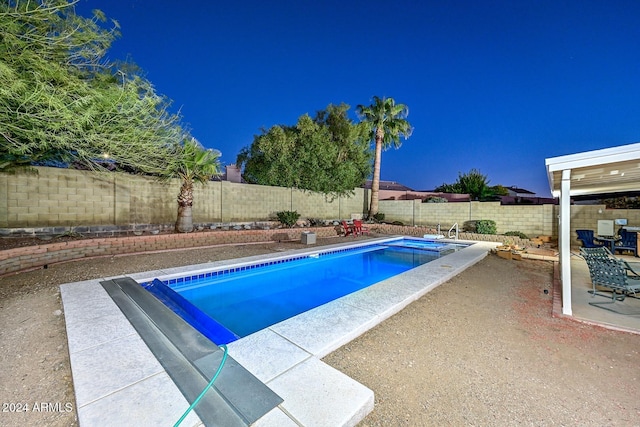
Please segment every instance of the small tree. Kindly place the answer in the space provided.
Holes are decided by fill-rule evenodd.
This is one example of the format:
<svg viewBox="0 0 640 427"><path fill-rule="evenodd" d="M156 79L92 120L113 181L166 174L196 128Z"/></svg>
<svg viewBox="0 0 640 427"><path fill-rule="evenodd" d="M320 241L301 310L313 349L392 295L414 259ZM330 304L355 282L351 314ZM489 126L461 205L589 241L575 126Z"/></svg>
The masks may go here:
<svg viewBox="0 0 640 427"><path fill-rule="evenodd" d="M435 189L434 191L438 192L462 194L469 194L472 200L484 200L493 196L507 195L507 191L504 187L499 185L491 187L488 185L489 181L486 176L476 169L471 169L467 174L459 173L457 181L452 184L443 184Z"/></svg>
<svg viewBox="0 0 640 427"><path fill-rule="evenodd" d="M348 105L342 104L338 106L329 105L326 110L318 112L314 120L307 114L300 116L295 126L275 126L256 136L250 147L244 147L237 157L237 164L243 168L243 178L249 183L296 188L335 196L352 193L353 189L363 184L370 172L370 163L371 159L367 137L363 127L352 123L347 115Z"/></svg>
<svg viewBox="0 0 640 427"><path fill-rule="evenodd" d="M218 163L219 152L205 149L193 138L186 141L179 147L174 156L165 169L162 176L166 179L179 178L182 182L179 194L177 198L178 206L178 211L176 224L175 228L177 232L189 232L193 231L193 219L192 215L194 182L203 184L209 181L219 173L219 161Z"/></svg>
<svg viewBox="0 0 640 427"><path fill-rule="evenodd" d="M102 169L105 165L131 172L158 174L166 165L168 157L187 134L180 126L180 116L168 112L170 100L156 94L152 84L139 75L132 64L118 64L107 61L105 55L112 42L119 34L119 25L114 20L111 29L103 29L100 24L107 19L100 11L94 11L93 20L75 14L74 5L78 1L52 0L29 1L13 0L0 4L0 170L39 162L58 161L91 169Z"/></svg>

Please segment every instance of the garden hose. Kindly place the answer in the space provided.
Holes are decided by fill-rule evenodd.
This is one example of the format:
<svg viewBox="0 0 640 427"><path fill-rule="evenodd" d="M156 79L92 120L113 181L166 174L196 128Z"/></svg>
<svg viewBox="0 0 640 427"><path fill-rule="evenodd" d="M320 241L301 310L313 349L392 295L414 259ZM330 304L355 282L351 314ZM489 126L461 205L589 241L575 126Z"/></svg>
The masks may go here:
<svg viewBox="0 0 640 427"><path fill-rule="evenodd" d="M176 427L180 425L191 411L193 410L204 396L207 391L212 387L214 383L221 371L224 365L228 355L228 350L227 346L223 344L220 347L224 352L222 359L219 366L212 379L181 417L173 426Z"/></svg>

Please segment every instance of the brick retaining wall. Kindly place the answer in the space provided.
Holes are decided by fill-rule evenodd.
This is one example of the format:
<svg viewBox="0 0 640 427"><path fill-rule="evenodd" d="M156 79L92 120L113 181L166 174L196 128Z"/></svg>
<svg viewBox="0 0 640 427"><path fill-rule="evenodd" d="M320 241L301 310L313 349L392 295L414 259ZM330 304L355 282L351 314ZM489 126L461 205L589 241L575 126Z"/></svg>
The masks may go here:
<svg viewBox="0 0 640 427"><path fill-rule="evenodd" d="M209 247L217 245L280 241L290 241L301 240L301 232L314 232L320 238L337 237L336 227L311 227L302 228L263 230L222 230L177 234L166 234L88 239L77 240L23 247L0 251L0 276L43 267L50 264L97 257L203 247ZM371 232L386 235L404 235L421 237L425 234L434 234L435 230L429 227L413 227L385 224L366 224ZM508 240L523 247L530 246L531 241L513 237L460 233L458 237L462 240L502 242Z"/></svg>
<svg viewBox="0 0 640 427"><path fill-rule="evenodd" d="M77 240L23 247L0 251L0 276L21 271L42 267L49 264L96 257L170 250L213 246L217 245L294 240L300 240L302 232L307 231L315 232L318 237L334 237L338 234L333 227L318 227L316 228L303 228L268 230L250 230L208 231L180 234L165 234Z"/></svg>

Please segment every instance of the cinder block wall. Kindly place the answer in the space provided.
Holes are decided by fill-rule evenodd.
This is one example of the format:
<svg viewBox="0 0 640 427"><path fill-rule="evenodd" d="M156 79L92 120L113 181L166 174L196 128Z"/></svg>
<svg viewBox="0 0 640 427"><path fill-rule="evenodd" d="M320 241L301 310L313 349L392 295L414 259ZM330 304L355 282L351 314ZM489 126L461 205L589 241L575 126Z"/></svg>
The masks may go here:
<svg viewBox="0 0 640 427"><path fill-rule="evenodd" d="M171 224L175 222L177 211L176 199L180 188L179 179L165 184L151 178L115 173L95 173L65 169L36 167L37 173L21 172L14 174L0 173L0 228L71 227L104 225L129 226L139 224ZM274 217L276 211L295 210L304 218L342 219L367 212L370 194L366 189L355 189L353 196L332 199L321 195L288 188L241 184L228 182L210 182L203 186L195 185L193 218L195 223L217 223L263 221ZM528 205L502 206L497 202L423 203L419 200L384 201L380 202L380 210L388 221L400 221L406 225L433 226L440 224L443 232L457 222L461 230L465 221L482 219L495 220L499 234L509 231L520 231L530 236L547 235L557 236L559 207L552 205ZM597 220L602 219L627 218L629 225L640 226L640 210L634 209L609 210L603 205L571 205L571 236L575 239L575 229L597 229Z"/></svg>
<svg viewBox="0 0 640 427"><path fill-rule="evenodd" d="M558 236L558 223L559 207L555 205L507 205L503 206L498 202L422 203L419 199L409 201L380 201L380 212L385 214L385 221L399 221L407 225L426 226L433 226L440 224L443 232L456 223L462 228L465 221L472 220L492 220L496 222L497 232L501 234L510 231L520 231L531 237L541 235ZM588 229L597 230L597 220L602 219L609 219L626 218L629 225L640 226L640 209L608 209L603 205L571 205L571 234L574 244L578 244L575 229Z"/></svg>
<svg viewBox="0 0 640 427"><path fill-rule="evenodd" d="M97 173L57 168L35 167L36 173L24 171L13 174L0 174L0 228L15 228L104 225L169 224L175 222L177 211L176 199L180 189L181 181L160 182L152 178L116 173ZM334 198L289 188L263 186L224 182L210 182L205 185L195 185L194 190L193 218L196 223L219 223L258 221L272 219L278 211L290 210L297 211L304 218L334 219L350 217L352 213L363 214L368 207L368 193L363 189L356 189L353 196Z"/></svg>

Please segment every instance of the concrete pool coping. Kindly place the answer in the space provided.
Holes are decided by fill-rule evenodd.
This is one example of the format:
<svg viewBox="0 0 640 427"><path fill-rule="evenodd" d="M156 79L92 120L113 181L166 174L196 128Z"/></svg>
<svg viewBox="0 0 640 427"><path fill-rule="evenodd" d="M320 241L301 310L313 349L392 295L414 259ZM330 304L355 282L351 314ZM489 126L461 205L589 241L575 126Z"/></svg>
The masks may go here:
<svg viewBox="0 0 640 427"><path fill-rule="evenodd" d="M256 422L255 426L354 426L374 408L373 391L324 363L320 359L365 332L433 289L482 259L500 243L452 241L450 243L474 243L468 247L299 315L229 344L229 355L284 399L283 403ZM178 420L189 404L118 307L99 284L111 277L61 285L75 394L80 425L162 425ZM341 248L367 245L401 237L395 236L284 252L127 275L139 282L260 261ZM193 426L202 425L198 417L192 412L181 425Z"/></svg>

